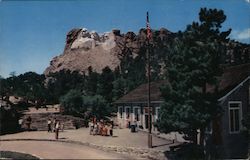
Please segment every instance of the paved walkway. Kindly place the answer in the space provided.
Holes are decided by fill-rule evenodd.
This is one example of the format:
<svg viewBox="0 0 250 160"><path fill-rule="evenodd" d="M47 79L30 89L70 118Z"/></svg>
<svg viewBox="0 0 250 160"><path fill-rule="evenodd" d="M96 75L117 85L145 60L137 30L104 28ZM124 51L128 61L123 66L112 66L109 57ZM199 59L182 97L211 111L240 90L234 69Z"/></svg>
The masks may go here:
<svg viewBox="0 0 250 160"><path fill-rule="evenodd" d="M14 151L18 152L31 154L42 159L130 159L128 158L130 157L119 154L106 152L89 147L81 145L66 143L68 144L57 142L58 143L52 142L49 143L45 141L2 141L0 145L0 150L3 151Z"/></svg>
<svg viewBox="0 0 250 160"><path fill-rule="evenodd" d="M110 151L114 153L116 152L121 153L132 156L155 159L165 159L164 152L169 150L169 147L173 145L177 145L177 143L173 144L172 140L168 140L160 138L153 136L153 149L148 149L147 141L148 136L146 132L141 132L131 133L129 129L114 129L114 137L106 136L108 137L96 135L98 136L89 135L89 128L81 128L77 130L68 130L59 133L59 139L60 140L55 140L55 133L48 133L47 131L43 131L21 132L19 133L0 136L0 143L7 143L10 139L13 144L18 143L22 140L32 141L36 140L37 142L46 141L45 144L54 145L58 141L58 143L67 142L72 144L76 144L97 149L100 149L104 151ZM59 146L62 150L58 154L59 154L65 150ZM73 149L72 154L75 153Z"/></svg>
<svg viewBox="0 0 250 160"><path fill-rule="evenodd" d="M59 138L65 140L69 140L82 142L86 142L98 145L107 146L111 146L132 147L143 148L147 149L147 134L142 132L132 133L127 129L114 129L114 135L113 137L107 136L108 137L96 135L98 136L89 135L89 129L87 128L81 128L77 130L68 130L59 133ZM24 132L13 134L11 134L0 136L0 140L9 139L41 139L54 140L55 138L55 133L49 133L45 131L35 131L33 132ZM168 140L167 140L153 136L153 142L154 150L158 150L163 151L169 150L169 146L173 145L177 145L172 143L172 141Z"/></svg>

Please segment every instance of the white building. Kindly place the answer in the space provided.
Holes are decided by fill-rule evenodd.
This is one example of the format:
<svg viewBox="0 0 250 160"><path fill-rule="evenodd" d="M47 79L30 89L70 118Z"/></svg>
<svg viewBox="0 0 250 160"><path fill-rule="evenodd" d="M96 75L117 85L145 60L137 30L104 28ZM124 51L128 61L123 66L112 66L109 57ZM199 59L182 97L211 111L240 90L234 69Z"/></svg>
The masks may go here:
<svg viewBox="0 0 250 160"><path fill-rule="evenodd" d="M126 128L132 123L137 122L138 125L144 130L148 130L148 120L149 116L148 109L148 86L147 84L143 84L138 87L122 97L115 102L115 103L118 107L117 116L118 123L121 128ZM157 120L160 107L160 105L163 101L163 99L161 96L160 87L164 85L167 82L162 80L162 81L155 82L151 82L151 109L152 113L151 120L154 124ZM157 131L153 124L152 129L152 131L155 132Z"/></svg>

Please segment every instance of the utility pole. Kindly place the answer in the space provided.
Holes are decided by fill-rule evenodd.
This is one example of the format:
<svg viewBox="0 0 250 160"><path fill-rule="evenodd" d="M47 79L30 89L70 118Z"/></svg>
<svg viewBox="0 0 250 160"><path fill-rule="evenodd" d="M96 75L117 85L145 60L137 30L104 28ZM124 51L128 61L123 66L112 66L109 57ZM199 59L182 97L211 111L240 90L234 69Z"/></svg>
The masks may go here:
<svg viewBox="0 0 250 160"><path fill-rule="evenodd" d="M149 24L149 16L147 11L147 39L147 40L146 44L147 43L146 49L147 57L147 69L148 85L148 148L152 148L152 134L151 132L152 128L151 117L152 119L151 110L151 100L150 96L151 98L150 88L151 84L150 79L151 75L150 71L151 73L150 57L150 53L149 49L150 45L149 41L151 37L151 32Z"/></svg>

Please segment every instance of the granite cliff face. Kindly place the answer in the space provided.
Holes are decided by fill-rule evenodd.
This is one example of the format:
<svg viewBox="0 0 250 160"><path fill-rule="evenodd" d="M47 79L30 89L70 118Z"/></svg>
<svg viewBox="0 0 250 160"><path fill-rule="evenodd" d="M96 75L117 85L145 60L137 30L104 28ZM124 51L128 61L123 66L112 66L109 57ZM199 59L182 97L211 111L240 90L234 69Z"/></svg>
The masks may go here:
<svg viewBox="0 0 250 160"><path fill-rule="evenodd" d="M93 31L89 31L84 28L82 29L72 29L67 35L66 39L66 43L64 51L61 55L55 57L51 60L50 65L44 72L45 75L63 70L78 71L83 74L84 74L90 65L93 70L99 73L107 66L112 70L113 70L120 65L120 62L124 55L129 52L133 57L137 56L139 52L141 47L145 44L146 36L146 29L141 29L137 35L132 32L128 32L125 34L121 34L119 30L115 30L101 34ZM161 29L158 31L154 31L153 34L157 36L160 41L165 41L172 36L174 34L165 29Z"/></svg>
<svg viewBox="0 0 250 160"><path fill-rule="evenodd" d="M120 66L121 61L123 58L128 56L134 58L141 54L145 52L144 48L146 41L146 29L141 29L138 34L132 32L128 32L124 34L121 34L120 31L115 29L111 32L106 32L102 34L82 28L83 29L72 29L67 35L66 39L66 43L64 51L61 55L55 57L51 60L50 65L43 73L47 76L51 73L60 72L58 71L64 70L77 71L82 74L86 73L87 69L91 66L93 71L101 73L102 69L108 66L112 70ZM244 44L234 41L230 41L226 44L227 50L224 64L235 65L250 62L250 44ZM153 38L152 39L157 54L155 58L156 63L161 64L161 55L166 54L166 46L177 34L171 32L163 28L159 30L153 30L152 33Z"/></svg>
<svg viewBox="0 0 250 160"><path fill-rule="evenodd" d="M80 73L84 73L86 69L90 66L96 71L99 72L106 66L109 66L112 70L119 64L119 60L115 52L116 44L114 40L116 36L112 33L106 33L99 35L95 32L89 32L85 29L72 29L67 35L65 48L63 54L58 56L54 57L50 63L50 65L45 71L45 75L48 75L50 73L57 72L61 70L79 71Z"/></svg>

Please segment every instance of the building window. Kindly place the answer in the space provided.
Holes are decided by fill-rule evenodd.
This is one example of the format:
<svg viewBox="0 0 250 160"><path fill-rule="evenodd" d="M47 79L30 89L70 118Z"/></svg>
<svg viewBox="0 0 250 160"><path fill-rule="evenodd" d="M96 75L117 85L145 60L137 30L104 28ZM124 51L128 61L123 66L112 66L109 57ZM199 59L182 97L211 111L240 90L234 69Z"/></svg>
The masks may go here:
<svg viewBox="0 0 250 160"><path fill-rule="evenodd" d="M122 118L123 112L123 108L121 107L119 107L119 117Z"/></svg>
<svg viewBox="0 0 250 160"><path fill-rule="evenodd" d="M230 133L238 133L240 130L240 123L242 118L241 117L241 102L229 102L229 129Z"/></svg>
<svg viewBox="0 0 250 160"><path fill-rule="evenodd" d="M134 110L134 120L136 121L140 121L140 109L137 107L135 107Z"/></svg>
<svg viewBox="0 0 250 160"><path fill-rule="evenodd" d="M130 107L126 107L125 110L126 118L129 119L130 117Z"/></svg>

